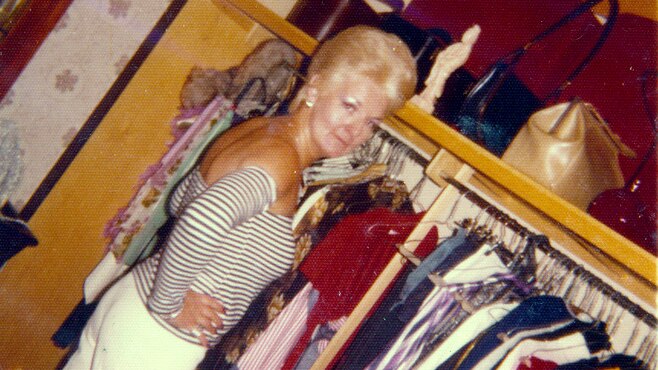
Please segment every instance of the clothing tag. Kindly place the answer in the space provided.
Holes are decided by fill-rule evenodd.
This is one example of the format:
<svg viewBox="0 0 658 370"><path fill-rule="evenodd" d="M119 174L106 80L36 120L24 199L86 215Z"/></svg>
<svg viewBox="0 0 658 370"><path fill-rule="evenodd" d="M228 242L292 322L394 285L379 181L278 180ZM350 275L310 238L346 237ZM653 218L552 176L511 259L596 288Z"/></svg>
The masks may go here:
<svg viewBox="0 0 658 370"><path fill-rule="evenodd" d="M460 304L463 310L472 315L476 310L474 306L467 300L464 297L460 292L454 292L452 293L454 297Z"/></svg>
<svg viewBox="0 0 658 370"><path fill-rule="evenodd" d="M396 246L400 254L401 254L408 260L412 263L417 266L419 266L422 261L410 251L402 244L397 244Z"/></svg>
<svg viewBox="0 0 658 370"><path fill-rule="evenodd" d="M510 340L510 337L506 334L508 333L501 332L496 335L498 339L502 341L502 342L506 342Z"/></svg>

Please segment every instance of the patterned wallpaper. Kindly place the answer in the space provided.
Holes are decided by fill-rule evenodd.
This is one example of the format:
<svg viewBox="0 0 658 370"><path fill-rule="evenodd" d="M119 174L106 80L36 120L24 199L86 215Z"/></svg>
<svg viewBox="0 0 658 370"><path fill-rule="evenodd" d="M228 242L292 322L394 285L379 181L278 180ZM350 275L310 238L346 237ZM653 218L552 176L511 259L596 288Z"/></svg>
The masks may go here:
<svg viewBox="0 0 658 370"><path fill-rule="evenodd" d="M0 119L14 123L19 129L21 161L23 169L22 180L9 199L19 211L25 204L117 78L166 9L172 0L74 0L59 22L46 39L0 104Z"/></svg>
<svg viewBox="0 0 658 370"><path fill-rule="evenodd" d="M58 23L43 43L0 104L0 121L9 127L18 127L22 175L19 184L9 193L9 200L16 209L20 211L81 128L173 0L74 0ZM296 0L259 0L262 4L282 17L286 16L295 4Z"/></svg>

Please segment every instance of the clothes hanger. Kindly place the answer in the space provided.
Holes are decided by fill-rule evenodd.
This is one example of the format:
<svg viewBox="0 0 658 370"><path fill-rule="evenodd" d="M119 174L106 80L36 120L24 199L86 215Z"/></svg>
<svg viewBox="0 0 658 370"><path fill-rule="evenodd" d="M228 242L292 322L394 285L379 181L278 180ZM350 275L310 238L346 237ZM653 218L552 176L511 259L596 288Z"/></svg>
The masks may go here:
<svg viewBox="0 0 658 370"><path fill-rule="evenodd" d="M419 199L422 192L424 188L425 184L428 180L428 174L423 173L420 179L412 188L409 194L410 199L417 207L423 211L425 211L424 206L420 203Z"/></svg>
<svg viewBox="0 0 658 370"><path fill-rule="evenodd" d="M647 364L649 364L652 362L648 362L651 352L655 352L655 335L649 337L649 338L645 335L635 355L636 357L640 359Z"/></svg>
<svg viewBox="0 0 658 370"><path fill-rule="evenodd" d="M494 207L491 205L487 205L484 207L480 207L480 206L476 204L476 205L479 209L477 215L473 218L473 222L471 224L468 229L469 234L475 234L477 230L479 230L482 226L481 222L483 215L488 215L485 217L490 217L486 211Z"/></svg>
<svg viewBox="0 0 658 370"><path fill-rule="evenodd" d="M646 352L641 355L640 358L647 364L654 364L654 360L656 356L657 349L656 342L656 337L654 334L651 338L651 344L647 346L647 348Z"/></svg>
<svg viewBox="0 0 658 370"><path fill-rule="evenodd" d="M624 311L617 302L617 299L620 294L619 292L615 292L609 297L610 305L610 310L607 316L603 321L606 322L608 334L612 337L614 337L616 333Z"/></svg>
<svg viewBox="0 0 658 370"><path fill-rule="evenodd" d="M521 243L525 238L525 236L521 233L517 233L512 230L511 235L510 241L507 245L510 251L514 254L518 253L517 252L521 247ZM507 220L503 221L502 226L504 229L503 233L506 233L508 229L509 221L510 220Z"/></svg>
<svg viewBox="0 0 658 370"><path fill-rule="evenodd" d="M555 262L551 265L549 270L545 273L545 277L548 281L547 286L547 292L556 295L562 285L563 281L570 273L572 269L565 263L563 255L556 253Z"/></svg>
<svg viewBox="0 0 658 370"><path fill-rule="evenodd" d="M594 285L590 283L592 275L588 274L583 274L582 277L585 289L585 294L581 300L578 306L588 313L592 311L592 305L596 302L596 298L600 296L596 294L596 289Z"/></svg>
<svg viewBox="0 0 658 370"><path fill-rule="evenodd" d="M444 225L448 226L452 225L451 221L452 222L457 212L456 211L459 207L463 200L467 198L470 191L469 192L465 192L460 195L460 196L452 206L449 213L448 214L445 219L446 220L438 220L436 221L438 225ZM455 222L455 224L459 225L459 223Z"/></svg>
<svg viewBox="0 0 658 370"><path fill-rule="evenodd" d="M594 314L596 308L605 303L605 299L606 295L605 295L601 286L597 283L595 278L594 283L590 281L588 282L590 287L592 297L589 301L586 311L593 317L598 318L598 313ZM600 314L600 308L599 311Z"/></svg>
<svg viewBox="0 0 658 370"><path fill-rule="evenodd" d="M548 268L549 265L555 262L554 258L550 255L554 252L551 251L549 252L545 252L541 259L539 260L537 264L536 279L535 284L539 289L543 291Z"/></svg>
<svg viewBox="0 0 658 370"><path fill-rule="evenodd" d="M572 270L567 269L562 266L564 268L565 272L560 278L555 289L556 292L561 293L559 294L567 303L570 299L568 293L573 290L572 288L576 279L576 277Z"/></svg>
<svg viewBox="0 0 658 370"><path fill-rule="evenodd" d="M391 147L388 152L385 162L389 170L387 174L390 177L398 179L399 178L407 156L407 153L411 150L401 142L396 140L391 143Z"/></svg>
<svg viewBox="0 0 658 370"><path fill-rule="evenodd" d="M509 244L509 249L511 253L514 257L512 264L518 264L524 253L528 247L528 243L531 242L529 233L523 232L519 232L513 231L512 236L512 240ZM535 273L532 275L536 275L537 265L535 263ZM510 224L506 222L506 228ZM536 276L533 280L536 280Z"/></svg>
<svg viewBox="0 0 658 370"><path fill-rule="evenodd" d="M550 286L550 290L551 294L558 296L563 296L559 293L570 275L570 270L562 263L556 264L552 273L552 277Z"/></svg>
<svg viewBox="0 0 658 370"><path fill-rule="evenodd" d="M594 307L598 307L598 311L595 313L592 312L591 315L596 321L601 322L606 322L604 321L608 316L608 314L614 304L610 301L610 296L599 289L598 304Z"/></svg>
<svg viewBox="0 0 658 370"><path fill-rule="evenodd" d="M389 149L384 163L386 163L388 168L387 175L392 178L396 178L399 171L400 161L401 156L400 153L401 151L399 142L392 142Z"/></svg>
<svg viewBox="0 0 658 370"><path fill-rule="evenodd" d="M449 230L451 230L453 236L456 229L456 227L452 227L455 213L463 199L465 199L468 193L462 193L460 196L452 206L449 213L444 220L423 220L418 223L418 225L424 224L428 224L437 228L437 232L442 226L448 226ZM410 239L396 246L401 255L415 265L418 266L422 260L413 253L407 249L407 243L414 243L421 242L423 239L417 240ZM460 226L459 222L454 222L454 225ZM441 238L439 234L439 242L442 238ZM449 238L450 236L443 238L443 239ZM430 278L431 280L435 278Z"/></svg>
<svg viewBox="0 0 658 370"><path fill-rule="evenodd" d="M626 354L630 353L630 348L631 350L632 345L634 345L636 340L637 340L639 328L643 320L642 319L631 312L631 314L635 319L635 324L634 328L623 349L621 352Z"/></svg>

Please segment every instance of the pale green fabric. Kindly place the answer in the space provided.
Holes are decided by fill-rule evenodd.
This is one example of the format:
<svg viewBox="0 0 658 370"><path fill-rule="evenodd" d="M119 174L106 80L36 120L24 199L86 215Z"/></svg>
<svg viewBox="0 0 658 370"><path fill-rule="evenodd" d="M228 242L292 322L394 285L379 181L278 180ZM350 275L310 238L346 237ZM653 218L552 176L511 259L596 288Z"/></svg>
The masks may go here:
<svg viewBox="0 0 658 370"><path fill-rule="evenodd" d="M170 216L167 211L166 204L169 198L170 193L174 190L179 181L193 168L199 157L210 143L219 135L225 131L230 127L234 115L234 111L228 111L212 128L207 134L205 138L194 148L190 152L181 164L177 171L168 182L154 208L153 212L148 221L140 232L134 236L123 254L121 258L123 263L130 266L143 259L149 256L158 242L158 237L157 233L158 229L164 225Z"/></svg>

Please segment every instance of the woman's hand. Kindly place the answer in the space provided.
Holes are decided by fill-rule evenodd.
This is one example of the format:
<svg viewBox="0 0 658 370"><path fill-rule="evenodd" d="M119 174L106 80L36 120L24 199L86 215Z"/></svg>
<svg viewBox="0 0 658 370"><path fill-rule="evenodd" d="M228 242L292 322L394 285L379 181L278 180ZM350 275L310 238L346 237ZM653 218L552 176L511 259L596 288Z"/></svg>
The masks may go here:
<svg viewBox="0 0 658 370"><path fill-rule="evenodd" d="M204 348L209 346L203 330L213 333L222 328L223 326L222 320L219 315L225 313L224 308L220 301L205 294L197 293L189 289L184 299L182 311L174 319L168 320L171 324L179 328L199 333L198 336Z"/></svg>

